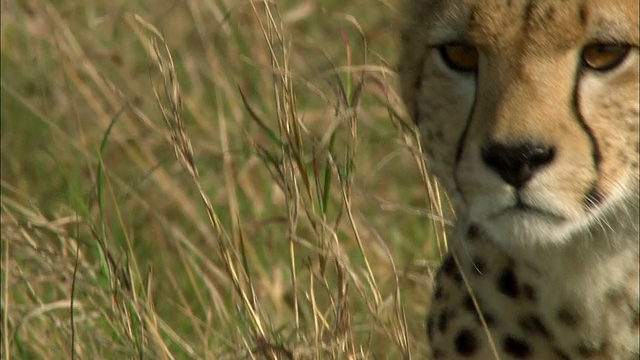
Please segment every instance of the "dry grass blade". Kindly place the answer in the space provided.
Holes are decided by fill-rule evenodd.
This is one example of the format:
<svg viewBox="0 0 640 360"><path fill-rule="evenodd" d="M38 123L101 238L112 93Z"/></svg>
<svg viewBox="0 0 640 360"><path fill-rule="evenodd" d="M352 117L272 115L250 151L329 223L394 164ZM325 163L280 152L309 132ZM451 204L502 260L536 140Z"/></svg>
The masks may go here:
<svg viewBox="0 0 640 360"><path fill-rule="evenodd" d="M213 208L211 200L205 192L200 181L198 170L195 163L192 145L186 131L183 119L181 94L173 60L170 50L162 38L157 37L151 40L152 50L163 80L162 85L154 84L154 93L166 124L170 132L170 138L178 160L189 173L198 191L203 202L216 237L228 274L232 280L236 291L242 300L245 307L249 314L255 335L259 339L268 337L266 333L254 301L242 284L241 277L247 276L239 265L239 256L234 250L233 245L220 220ZM158 41L163 45L163 52L158 45ZM156 29L155 34L159 33Z"/></svg>
<svg viewBox="0 0 640 360"><path fill-rule="evenodd" d="M395 63L394 2L362 0L318 2L207 0L129 2L38 0L2 3L2 148L1 211L2 279L2 356L18 359L48 358L259 359L382 359L419 357L425 351L423 336L430 277L427 259L436 260L447 246L439 242L446 217L436 186L429 181L413 126L407 123L395 90Z"/></svg>

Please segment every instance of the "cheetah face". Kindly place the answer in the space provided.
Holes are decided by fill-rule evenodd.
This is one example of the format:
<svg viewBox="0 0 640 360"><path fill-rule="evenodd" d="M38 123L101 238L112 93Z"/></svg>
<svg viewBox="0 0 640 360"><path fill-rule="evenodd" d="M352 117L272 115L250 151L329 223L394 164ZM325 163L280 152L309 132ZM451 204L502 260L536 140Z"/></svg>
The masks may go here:
<svg viewBox="0 0 640 360"><path fill-rule="evenodd" d="M403 48L400 72L404 100L421 132L429 166L445 186L456 205L458 214L479 225L496 241L505 244L559 243L571 238L574 233L596 227L610 226L605 217L638 224L639 88L639 6L637 0L585 1L532 0L528 1L425 1L415 1L403 35Z"/></svg>

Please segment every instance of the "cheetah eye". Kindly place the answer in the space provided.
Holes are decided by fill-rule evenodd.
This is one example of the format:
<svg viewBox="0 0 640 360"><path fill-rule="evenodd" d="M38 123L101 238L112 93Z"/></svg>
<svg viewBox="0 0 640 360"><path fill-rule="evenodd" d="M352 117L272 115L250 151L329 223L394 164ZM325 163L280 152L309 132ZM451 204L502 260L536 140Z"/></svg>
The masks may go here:
<svg viewBox="0 0 640 360"><path fill-rule="evenodd" d="M471 45L459 43L441 45L438 49L443 60L447 66L454 70L461 72L469 72L477 70L479 56L478 51Z"/></svg>
<svg viewBox="0 0 640 360"><path fill-rule="evenodd" d="M583 49L582 58L583 65L597 71L604 71L612 69L619 65L627 56L630 50L630 46L624 45L600 44L591 44L593 45L588 45Z"/></svg>

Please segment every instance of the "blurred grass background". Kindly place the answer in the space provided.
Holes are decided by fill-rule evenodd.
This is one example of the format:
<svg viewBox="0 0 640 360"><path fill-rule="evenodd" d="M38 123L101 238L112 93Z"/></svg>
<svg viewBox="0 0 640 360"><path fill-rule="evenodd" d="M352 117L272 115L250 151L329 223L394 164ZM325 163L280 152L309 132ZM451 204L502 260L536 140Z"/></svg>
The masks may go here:
<svg viewBox="0 0 640 360"><path fill-rule="evenodd" d="M2 355L14 359L388 359L425 357L424 317L428 301L432 264L437 262L444 247L439 194L429 182L414 131L398 99L395 70L400 0L304 0L300 1L172 0L127 1L123 0L1 0L1 95Z"/></svg>

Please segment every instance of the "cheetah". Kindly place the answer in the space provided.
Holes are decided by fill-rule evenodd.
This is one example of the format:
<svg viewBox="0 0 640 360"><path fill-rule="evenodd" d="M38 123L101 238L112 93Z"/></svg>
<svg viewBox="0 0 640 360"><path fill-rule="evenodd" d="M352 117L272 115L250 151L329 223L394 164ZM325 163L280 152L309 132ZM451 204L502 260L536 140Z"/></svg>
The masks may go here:
<svg viewBox="0 0 640 360"><path fill-rule="evenodd" d="M449 251L436 275L426 328L433 359L588 359L635 360L639 358L639 49L639 0L409 0L404 18L398 69L403 100L421 135L428 167L446 190L456 214L456 225L449 233Z"/></svg>

